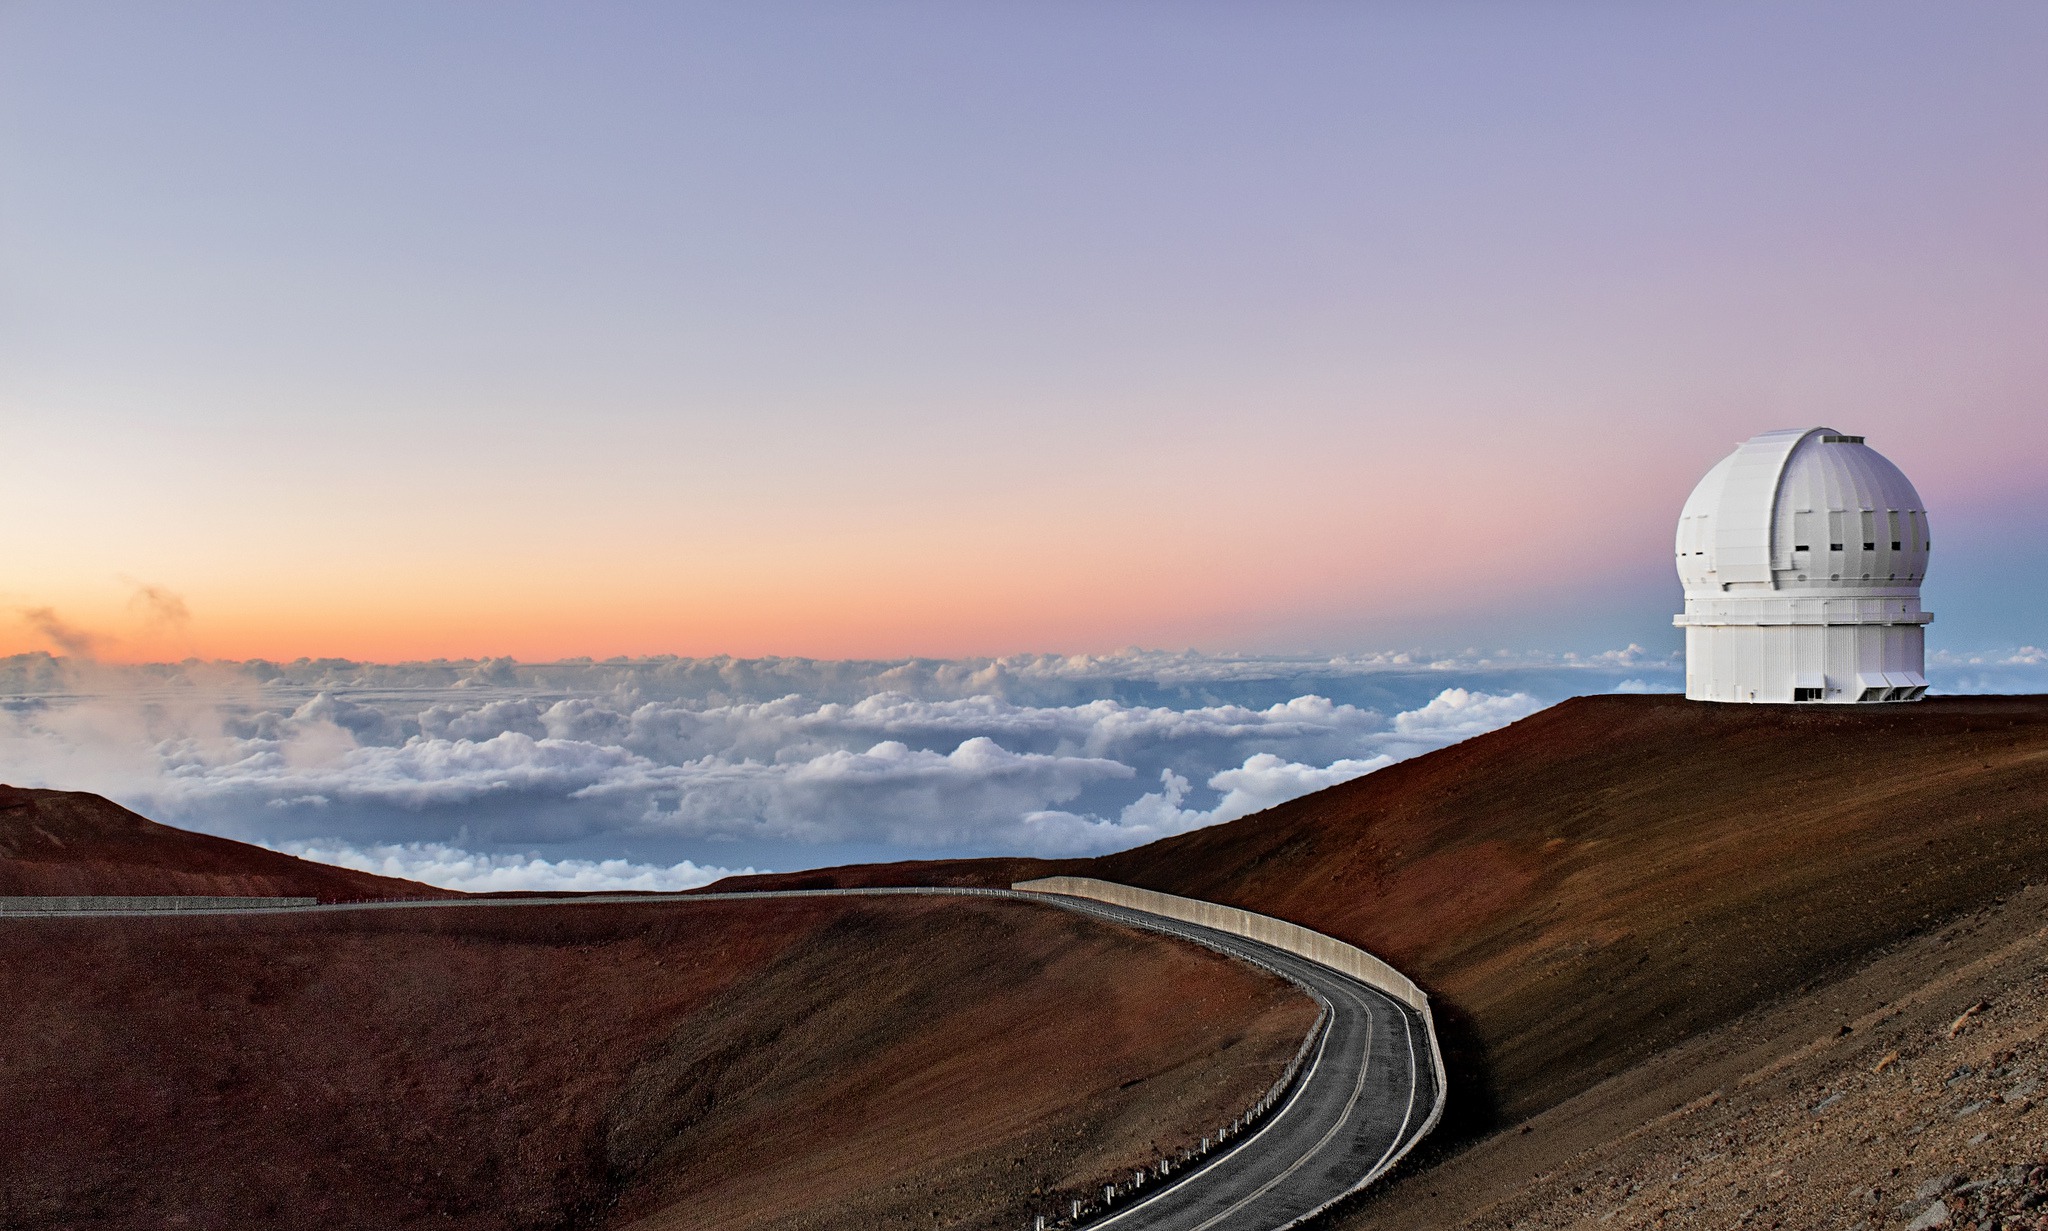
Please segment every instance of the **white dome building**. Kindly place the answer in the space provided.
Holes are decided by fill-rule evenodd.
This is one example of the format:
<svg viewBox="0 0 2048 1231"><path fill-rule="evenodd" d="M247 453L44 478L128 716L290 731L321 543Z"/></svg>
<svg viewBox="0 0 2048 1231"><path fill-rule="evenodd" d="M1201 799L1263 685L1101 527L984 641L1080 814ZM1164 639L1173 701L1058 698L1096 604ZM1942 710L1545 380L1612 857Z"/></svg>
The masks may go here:
<svg viewBox="0 0 2048 1231"><path fill-rule="evenodd" d="M1928 521L1920 496L1899 469L1857 437L1817 427L1769 432L1749 439L1707 473L1685 503L1676 536L1677 567L1685 591L1685 611L1673 621L1686 630L1687 697L1709 701L1845 703L1918 700L1924 693L1924 627L1933 617L1920 609L1919 593L1929 557Z"/></svg>

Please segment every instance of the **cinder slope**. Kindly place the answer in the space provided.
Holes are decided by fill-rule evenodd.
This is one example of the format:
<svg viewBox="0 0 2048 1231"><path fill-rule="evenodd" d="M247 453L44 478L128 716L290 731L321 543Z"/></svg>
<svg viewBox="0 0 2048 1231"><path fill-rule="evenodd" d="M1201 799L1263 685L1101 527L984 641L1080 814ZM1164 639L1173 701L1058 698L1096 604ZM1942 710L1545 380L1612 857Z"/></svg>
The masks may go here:
<svg viewBox="0 0 2048 1231"><path fill-rule="evenodd" d="M1855 963L1869 953L2017 888L2048 865L2048 697L1939 698L1904 707L1719 706L1653 695L1573 699L1511 726L1243 819L1089 862L956 861L808 874L829 883L964 883L1067 870L1281 915L1381 953L1435 996L1452 1069L1452 1106L1441 1146L1550 1107L1655 1052Z"/></svg>
<svg viewBox="0 0 2048 1231"><path fill-rule="evenodd" d="M0 921L0 981L9 1001L8 1047L0 1048L0 1226L167 1226L552 1228L622 1225L741 1228L968 1226L1014 1230L1073 1190L1151 1159L1241 1110L1275 1077L1314 1018L1314 1005L1281 981L1193 946L1034 905L969 899L831 898L643 905L461 906L292 916Z"/></svg>
<svg viewBox="0 0 2048 1231"><path fill-rule="evenodd" d="M370 899L460 897L455 891L321 864L242 843L158 824L95 794L0 786L0 896L314 896L326 901Z"/></svg>
<svg viewBox="0 0 2048 1231"><path fill-rule="evenodd" d="M1695 704L1678 697L1600 697L1571 700L1515 725L1234 823L1099 860L1098 875L1277 914L1369 947L1417 979L1445 1004L1467 1089L1496 1104L1465 1103L1466 1125L1515 1120L1562 1100L1647 1055L1833 972L1909 934L2018 888L2048 864L2048 698L1947 698L1901 707L1774 707Z"/></svg>
<svg viewBox="0 0 2048 1231"><path fill-rule="evenodd" d="M2048 1225L2048 981L2048 886L2038 886L1897 946L1843 979L1760 1008L1653 1058L1440 1165L1386 1188L1341 1225L1350 1229L1458 1228L1464 1231L1765 1227L1900 1227L1924 1218L1983 1229Z"/></svg>

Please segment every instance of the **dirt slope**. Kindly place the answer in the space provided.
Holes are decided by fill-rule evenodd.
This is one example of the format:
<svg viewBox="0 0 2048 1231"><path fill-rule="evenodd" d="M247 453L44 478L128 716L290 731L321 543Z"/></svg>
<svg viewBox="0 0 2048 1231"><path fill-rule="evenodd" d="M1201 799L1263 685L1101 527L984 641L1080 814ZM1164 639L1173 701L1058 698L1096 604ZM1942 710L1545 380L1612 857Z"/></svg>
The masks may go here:
<svg viewBox="0 0 2048 1231"><path fill-rule="evenodd" d="M326 901L369 899L453 897L460 894L419 883L333 867L222 838L182 830L154 822L92 793L0 787L0 896L148 896L165 895L230 896L314 896Z"/></svg>
<svg viewBox="0 0 2048 1231"><path fill-rule="evenodd" d="M2015 889L2048 866L2048 697L1941 698L1903 707L1719 706L1665 696L1610 696L1573 699L1511 726L1252 816L1093 861L955 861L807 873L817 883L987 883L1065 870L1228 903L1290 919L1374 949L1419 981L1435 996L1452 1066L1452 1107L1444 1144L1541 1111L1664 1048L1856 962L1884 946Z"/></svg>
<svg viewBox="0 0 2048 1231"><path fill-rule="evenodd" d="M2048 886L2037 887L1900 945L1838 981L1760 1008L1644 1062L1449 1161L1393 1185L1341 1223L1356 1230L1429 1226L1474 1231L1760 1227L1892 1228L1914 1224L2041 1229L2048 1225L2048 970Z"/></svg>
<svg viewBox="0 0 2048 1231"><path fill-rule="evenodd" d="M1247 1105L1273 1079L1314 1017L1314 1006L1285 983L1192 946L1023 903L899 898L401 910L258 918L0 920L0 986L8 989L8 1046L0 1049L0 1226L89 1228L198 1226L544 1228L624 1225L743 1228L988 1226L1013 1231L1059 1198L1181 1145Z"/></svg>
<svg viewBox="0 0 2048 1231"><path fill-rule="evenodd" d="M1631 1063L1852 963L1931 924L2017 889L2048 866L2048 698L1943 699L1901 707L1750 707L1691 703L1677 697L1593 697L1567 702L1507 728L1230 825L1099 860L1098 875L1274 913L1366 945L1414 976L1445 1004L1467 1083L1466 1124L1516 1120L1568 1097Z"/></svg>

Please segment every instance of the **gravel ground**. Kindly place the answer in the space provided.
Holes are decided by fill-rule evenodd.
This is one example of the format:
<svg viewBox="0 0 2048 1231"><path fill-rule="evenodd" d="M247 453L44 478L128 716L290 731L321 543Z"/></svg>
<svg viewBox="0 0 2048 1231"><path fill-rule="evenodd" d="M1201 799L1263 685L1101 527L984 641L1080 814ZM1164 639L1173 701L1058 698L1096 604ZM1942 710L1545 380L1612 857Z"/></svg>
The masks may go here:
<svg viewBox="0 0 2048 1231"><path fill-rule="evenodd" d="M1956 958L1918 987L1852 1017L1678 1108L1567 1159L1506 1197L1454 1223L1471 1228L1836 1228L1848 1231L2021 1228L2048 1231L2048 1034L2048 927L2040 927L2044 895L2037 889L1987 915L1916 942L1917 948ZM1526 1137L1572 1119L1569 1106L1512 1134ZM1930 971L1929 954L1897 954L1893 964Z"/></svg>

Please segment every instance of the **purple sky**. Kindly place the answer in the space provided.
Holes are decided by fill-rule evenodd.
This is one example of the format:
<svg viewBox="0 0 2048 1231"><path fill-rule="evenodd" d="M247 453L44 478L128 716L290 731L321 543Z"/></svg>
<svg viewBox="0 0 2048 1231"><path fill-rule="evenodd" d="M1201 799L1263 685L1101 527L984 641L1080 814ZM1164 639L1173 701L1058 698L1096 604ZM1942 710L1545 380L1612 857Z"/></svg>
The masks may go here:
<svg viewBox="0 0 2048 1231"><path fill-rule="evenodd" d="M2036 4L1578 4L150 5L65 2L0 7L0 561L0 607L48 616L108 657L646 653L953 654L1187 644L1208 648L1676 645L1670 532L1691 483L1743 436L1820 422L1865 435L1913 478L1934 512L1930 649L2044 643L2048 530L2048 9ZM0 652L48 645L52 623L0 621Z"/></svg>

